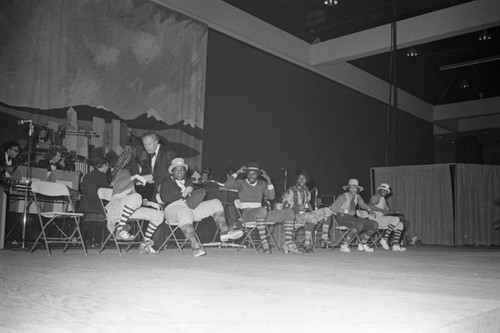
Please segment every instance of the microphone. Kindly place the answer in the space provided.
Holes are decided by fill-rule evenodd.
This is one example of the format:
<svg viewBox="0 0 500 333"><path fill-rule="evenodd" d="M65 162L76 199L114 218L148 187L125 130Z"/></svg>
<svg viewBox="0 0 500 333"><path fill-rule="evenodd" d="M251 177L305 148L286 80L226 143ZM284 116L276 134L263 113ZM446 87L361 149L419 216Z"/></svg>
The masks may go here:
<svg viewBox="0 0 500 333"><path fill-rule="evenodd" d="M17 121L17 124L20 125L27 123L31 123L33 121L31 120L21 120Z"/></svg>

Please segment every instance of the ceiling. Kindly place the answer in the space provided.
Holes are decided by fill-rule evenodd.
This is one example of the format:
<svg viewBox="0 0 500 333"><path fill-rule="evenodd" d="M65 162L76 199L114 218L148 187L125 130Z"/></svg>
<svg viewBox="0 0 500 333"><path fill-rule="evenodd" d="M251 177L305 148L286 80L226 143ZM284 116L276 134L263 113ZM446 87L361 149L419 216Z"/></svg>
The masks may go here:
<svg viewBox="0 0 500 333"><path fill-rule="evenodd" d="M479 36L483 29L452 37L412 46L419 54L415 57L407 57L408 47L396 51L395 82L399 88L432 105L439 105L500 96L500 26L487 28L491 40L480 41ZM399 21L469 2L470 0L339 0L337 5L326 6L323 0L225 0L223 1L254 16L311 44L322 42L391 23L394 17ZM386 52L348 61L353 65L389 83L390 53ZM457 64L455 68L442 67Z"/></svg>

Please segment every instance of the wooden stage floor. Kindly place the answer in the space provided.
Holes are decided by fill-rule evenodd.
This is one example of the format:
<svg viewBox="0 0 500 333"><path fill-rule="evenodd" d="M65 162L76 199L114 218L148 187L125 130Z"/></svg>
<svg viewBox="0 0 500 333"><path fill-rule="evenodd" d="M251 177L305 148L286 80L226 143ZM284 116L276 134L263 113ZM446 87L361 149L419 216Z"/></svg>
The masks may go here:
<svg viewBox="0 0 500 333"><path fill-rule="evenodd" d="M208 248L206 257L194 258L188 249L181 255L172 248L155 256L139 255L136 248L120 258L115 249L108 248L100 255L92 248L86 258L80 249L72 249L63 255L59 249L54 249L52 257L48 257L43 247L34 252L0 250L0 332L260 332L338 332L343 331L366 332L500 332L500 247L469 247L416 246L403 253L386 252L379 248L373 254L354 252L347 254L320 249L315 254L289 255L274 253L270 256L258 255L252 250Z"/></svg>

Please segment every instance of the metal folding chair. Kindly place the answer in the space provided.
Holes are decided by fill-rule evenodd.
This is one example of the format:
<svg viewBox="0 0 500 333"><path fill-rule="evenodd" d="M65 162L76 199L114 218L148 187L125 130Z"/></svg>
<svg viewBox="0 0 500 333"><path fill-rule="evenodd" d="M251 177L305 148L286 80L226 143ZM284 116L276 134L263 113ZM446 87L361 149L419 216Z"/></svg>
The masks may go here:
<svg viewBox="0 0 500 333"><path fill-rule="evenodd" d="M51 256L51 250L49 244L65 244L63 251L64 254L70 245L81 245L86 256L87 252L80 227L81 218L84 214L75 212L73 203L67 186L59 183L42 181L34 181L31 185L33 196L33 200L35 204L41 228L41 230L30 252L31 254L36 248L41 238L44 241L48 255ZM72 231L67 231L64 225L59 225L57 221L72 221L74 224ZM47 229L52 226L56 227L58 236L47 236Z"/></svg>
<svg viewBox="0 0 500 333"><path fill-rule="evenodd" d="M340 235L339 239L335 242L331 250L333 251L336 247L339 247L342 242L348 239L346 237L351 228L349 228L345 226L342 226L338 225L335 215L332 215L333 222L334 228L338 231ZM356 245L360 243L361 242L359 238L357 232L351 239L348 244L352 244Z"/></svg>
<svg viewBox="0 0 500 333"><path fill-rule="evenodd" d="M99 250L98 253L101 253L104 249L109 241L112 239L115 244L118 251L121 256L122 252L120 245L127 245L125 252L126 254L133 245L139 245L144 236L143 230L144 220L131 218L128 220L128 224L131 224L131 230L135 229L133 241L127 241L117 240L115 233L118 227L117 223L104 241ZM98 196L104 211L107 212L105 207L107 203L111 200L112 194L112 188L98 188Z"/></svg>
<svg viewBox="0 0 500 333"><path fill-rule="evenodd" d="M258 233L258 226L262 225L266 228L266 233L269 237L271 241L271 244L275 246L278 251L281 252L280 248L277 243L273 235L270 230L270 226L274 226L277 222L259 221L244 221L242 216L241 209L242 211L240 199L236 199L234 202L238 215L238 217L242 225L244 237L241 243L253 247L258 255L258 250L262 247L262 243L259 236L258 240L252 236L256 230ZM238 251L242 248L239 246Z"/></svg>

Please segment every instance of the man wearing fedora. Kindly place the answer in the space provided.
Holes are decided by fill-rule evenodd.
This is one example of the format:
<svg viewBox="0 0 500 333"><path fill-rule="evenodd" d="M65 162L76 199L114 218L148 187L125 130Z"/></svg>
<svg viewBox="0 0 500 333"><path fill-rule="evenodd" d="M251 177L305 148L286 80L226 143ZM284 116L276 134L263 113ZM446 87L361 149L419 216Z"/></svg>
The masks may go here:
<svg viewBox="0 0 500 333"><path fill-rule="evenodd" d="M262 221L283 222L285 230L285 242L283 249L285 253L292 253L296 254L301 253L293 241L293 232L295 217L293 210L289 208L267 211L262 205L262 199L274 200L275 196L275 190L270 178L266 171L261 169L258 163L250 162L243 166L228 178L225 185L229 189L236 189L238 192L242 209L242 216L244 221ZM271 254L269 243L267 239L265 226L257 224L257 227L261 241L264 254ZM246 172L246 179L237 179L238 175ZM258 180L259 175L267 181Z"/></svg>
<svg viewBox="0 0 500 333"><path fill-rule="evenodd" d="M330 210L336 215L336 220L338 225L350 228L340 248L340 252L350 252L349 242L357 234L360 240L360 244L358 244L358 251L374 252L374 249L368 246L367 242L376 231L378 227L378 222L365 218L359 218L357 215L357 209L358 207L367 211L375 219L375 215L372 209L365 203L359 193L364 190L359 184L358 179L350 179L347 185L343 186L344 191L346 192L338 196L334 203L330 206Z"/></svg>
<svg viewBox="0 0 500 333"><path fill-rule="evenodd" d="M157 200L162 204L166 206L164 212L167 222L173 220L178 222L181 229L186 237L190 242L193 252L193 256L198 257L207 254L198 240L194 228L193 222L212 216L220 230L220 238L222 242L232 239L238 239L243 236L242 230L229 230L225 218L223 205L219 199L213 199L200 202L193 208L188 207L187 201L192 194L194 187L193 182L185 177L188 167L183 158L174 158L168 168L169 176L163 178Z"/></svg>
<svg viewBox="0 0 500 333"><path fill-rule="evenodd" d="M375 212L377 216L375 220L379 223L379 227L386 228L386 229L382 236L380 243L382 247L386 250L390 249L388 242L389 237L394 231L394 236L391 243L393 251L406 251L406 248L400 245L400 239L406 227L407 229L407 222L401 212L391 209L387 201L387 197L391 194L391 189L389 184L385 183L381 183L377 189L377 193L372 196L370 200L369 205Z"/></svg>

